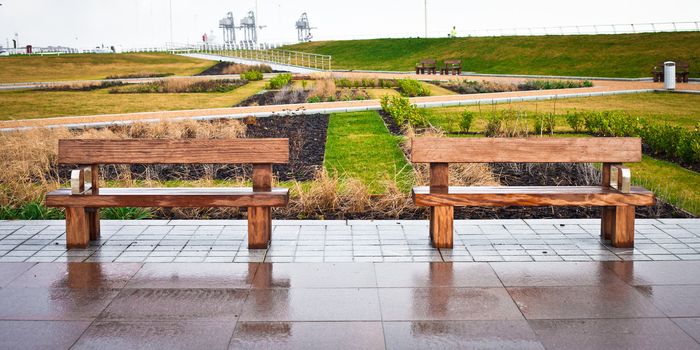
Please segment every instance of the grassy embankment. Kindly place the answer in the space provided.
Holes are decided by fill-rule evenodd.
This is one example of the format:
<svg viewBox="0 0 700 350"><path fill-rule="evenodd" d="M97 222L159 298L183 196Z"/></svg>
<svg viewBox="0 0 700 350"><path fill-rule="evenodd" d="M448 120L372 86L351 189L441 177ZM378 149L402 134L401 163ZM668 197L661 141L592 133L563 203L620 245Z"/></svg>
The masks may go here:
<svg viewBox="0 0 700 350"><path fill-rule="evenodd" d="M183 76L194 75L212 66L216 62L163 53L130 53L128 54L78 54L54 56L20 56L0 57L0 83L37 82L79 80L104 79L109 76L145 73L173 74Z"/></svg>
<svg viewBox="0 0 700 350"><path fill-rule="evenodd" d="M649 77L652 66L657 62L666 60L689 61L691 68L691 77L700 77L700 32L679 33L649 33L645 34L540 36L449 38L422 39L416 38L310 42L287 46L285 49L302 51L333 56L333 67L339 69L357 69L410 71L423 58L433 58L439 61L447 59L462 59L465 71L484 73L586 76L609 77Z"/></svg>

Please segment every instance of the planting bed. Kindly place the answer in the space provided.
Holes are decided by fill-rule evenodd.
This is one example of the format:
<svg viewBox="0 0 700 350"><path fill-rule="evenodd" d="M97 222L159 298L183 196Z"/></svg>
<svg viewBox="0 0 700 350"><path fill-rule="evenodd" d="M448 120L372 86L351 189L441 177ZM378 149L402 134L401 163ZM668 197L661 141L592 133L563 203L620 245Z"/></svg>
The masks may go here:
<svg viewBox="0 0 700 350"><path fill-rule="evenodd" d="M304 181L312 179L317 170L322 166L324 157L328 115L315 115L285 116L277 116L265 118L250 118L246 120L246 138L290 138L290 164L273 166L273 174L280 181L286 181L293 180ZM156 179L160 181L185 181L198 180L209 177L218 180L249 179L253 168L249 165L178 165L130 165L132 180L141 180ZM107 180L119 180L121 167L114 165L103 166L103 177ZM60 166L59 177L65 181L70 178L70 172L75 165ZM225 123L228 121L213 121L210 123ZM116 130L124 127L116 126L109 129Z"/></svg>
<svg viewBox="0 0 700 350"><path fill-rule="evenodd" d="M516 91L543 90L555 89L576 88L591 87L594 85L589 81L548 80L531 80L518 84L510 84L484 81L480 82L476 81L468 81L433 81L430 83L460 94L467 94L490 93Z"/></svg>
<svg viewBox="0 0 700 350"><path fill-rule="evenodd" d="M219 62L211 67L195 75L197 76L218 75L239 74L245 71L252 70L257 70L263 73L269 73L271 72L280 73L285 71L278 71L272 70L270 66L264 65L258 65L254 66L241 64L237 64L232 62Z"/></svg>

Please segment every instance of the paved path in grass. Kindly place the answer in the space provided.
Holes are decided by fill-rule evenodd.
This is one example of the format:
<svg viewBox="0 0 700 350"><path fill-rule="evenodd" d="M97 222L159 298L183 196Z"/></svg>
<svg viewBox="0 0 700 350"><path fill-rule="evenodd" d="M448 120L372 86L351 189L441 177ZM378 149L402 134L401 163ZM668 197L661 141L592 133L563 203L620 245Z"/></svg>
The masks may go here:
<svg viewBox="0 0 700 350"><path fill-rule="evenodd" d="M62 117L24 120L0 121L0 131L16 128L51 126L62 126L79 127L89 125L102 126L114 123L140 121L174 120L191 118L200 119L235 118L256 115L261 117L274 114L313 113L324 113L367 110L376 110L380 108L378 100L302 104L206 109L137 113ZM578 97L591 95L648 92L664 88L663 83L595 80L592 88L525 91L461 95L418 97L410 100L424 107L484 103L514 102L530 99L544 99ZM342 72L333 75L342 77L411 78L426 79L425 75L419 76L412 74L382 73L370 74L364 73ZM436 75L428 78L436 80L464 79L503 82L519 82L527 79L508 77L462 77ZM677 84L677 90L700 91L700 84Z"/></svg>

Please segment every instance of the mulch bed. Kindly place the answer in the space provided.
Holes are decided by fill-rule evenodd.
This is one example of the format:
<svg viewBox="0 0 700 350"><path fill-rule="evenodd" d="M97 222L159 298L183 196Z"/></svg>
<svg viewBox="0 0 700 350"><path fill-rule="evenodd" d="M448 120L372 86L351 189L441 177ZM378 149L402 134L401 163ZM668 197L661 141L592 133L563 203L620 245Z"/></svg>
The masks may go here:
<svg viewBox="0 0 700 350"><path fill-rule="evenodd" d="M197 74L196 75L196 76L217 75L224 75L223 70L230 65L235 64L232 62L225 62L221 61L223 62L219 62L213 66ZM273 70L273 73L283 73L286 71L281 71Z"/></svg>
<svg viewBox="0 0 700 350"><path fill-rule="evenodd" d="M314 179L315 172L323 166L328 119L328 115L317 114L313 115L277 116L262 118L251 118L247 120L247 127L246 138L290 138L290 157L289 164L273 165L273 174L280 181L296 180L303 181ZM180 164L154 165L130 165L133 180L157 179L165 181L170 180L196 180L208 177L212 173L215 180L227 180L241 178L250 179L252 172L252 165L202 165ZM102 175L105 179L112 180L118 179L118 165L106 165L101 167ZM67 181L70 177L70 172L76 165L60 165L59 170L59 176Z"/></svg>
<svg viewBox="0 0 700 350"><path fill-rule="evenodd" d="M290 164L273 166L273 171L276 177L282 181L295 179L299 181L312 180L317 170L323 166L326 139L329 116L324 114L316 114L312 115L284 116L276 116L256 119L254 124L248 125L247 138L290 138Z"/></svg>

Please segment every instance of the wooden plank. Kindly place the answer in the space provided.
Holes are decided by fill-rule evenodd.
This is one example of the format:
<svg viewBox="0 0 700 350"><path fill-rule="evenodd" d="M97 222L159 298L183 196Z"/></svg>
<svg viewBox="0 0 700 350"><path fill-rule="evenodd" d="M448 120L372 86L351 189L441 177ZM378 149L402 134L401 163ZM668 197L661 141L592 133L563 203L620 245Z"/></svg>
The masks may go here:
<svg viewBox="0 0 700 350"><path fill-rule="evenodd" d="M74 207L70 207L65 209L66 219L66 245L68 249L73 248L86 248L89 242L89 228L85 208Z"/></svg>
<svg viewBox="0 0 700 350"><path fill-rule="evenodd" d="M430 231L431 241L434 248L442 248L449 249L453 248L453 229L454 207L450 206L438 206L434 207L431 207L430 216Z"/></svg>
<svg viewBox="0 0 700 350"><path fill-rule="evenodd" d="M269 192L272 188L272 164L254 164L253 167L253 176L252 174L253 190L256 192Z"/></svg>
<svg viewBox="0 0 700 350"><path fill-rule="evenodd" d="M84 207L88 208L117 207L247 207L251 206L272 207L279 207L287 205L289 196L287 188L275 188L268 192L254 192L252 188L102 188L99 195L84 195L78 196L70 195L70 189L60 189L49 193L46 197L46 205L50 207Z"/></svg>
<svg viewBox="0 0 700 350"><path fill-rule="evenodd" d="M287 163L289 159L289 144L288 139L243 139L221 140L170 140L150 139L104 140L87 139L83 140L59 140L59 153L58 160L60 164L232 164Z"/></svg>
<svg viewBox="0 0 700 350"><path fill-rule="evenodd" d="M87 215L89 230L90 241L96 241L100 239L101 232L100 229L100 208L88 208L87 211ZM91 179L92 195L98 195L100 186L99 184L100 174L99 169L99 165L91 165Z"/></svg>
<svg viewBox="0 0 700 350"><path fill-rule="evenodd" d="M430 193L447 193L449 186L449 163L430 163Z"/></svg>
<svg viewBox="0 0 700 350"><path fill-rule="evenodd" d="M621 193L616 190L595 186L574 187L566 186L484 187L463 187L451 186L447 194L430 193L429 187L413 187L413 202L418 206L483 206L492 207L515 206L613 206L624 205L647 206L655 204L654 193L640 187L632 187L630 194Z"/></svg>
<svg viewBox="0 0 700 350"><path fill-rule="evenodd" d="M416 138L412 139L412 150L411 160L415 163L495 163L499 162L538 163L575 163L598 162L616 163L625 162L640 162L642 158L641 139L637 138L598 138Z"/></svg>
<svg viewBox="0 0 700 350"><path fill-rule="evenodd" d="M248 207L248 249L267 249L270 243L272 227L271 216L271 208L267 207Z"/></svg>
<svg viewBox="0 0 700 350"><path fill-rule="evenodd" d="M614 229L615 221L615 207L603 207L601 210L601 239L606 240L610 240ZM617 165L617 163L603 163L601 171L601 186L605 188L610 188L611 181L611 168L613 165Z"/></svg>
<svg viewBox="0 0 700 350"><path fill-rule="evenodd" d="M621 248L632 248L634 245L634 230L635 210L635 206L617 206L615 209L615 224L611 239L612 247Z"/></svg>

